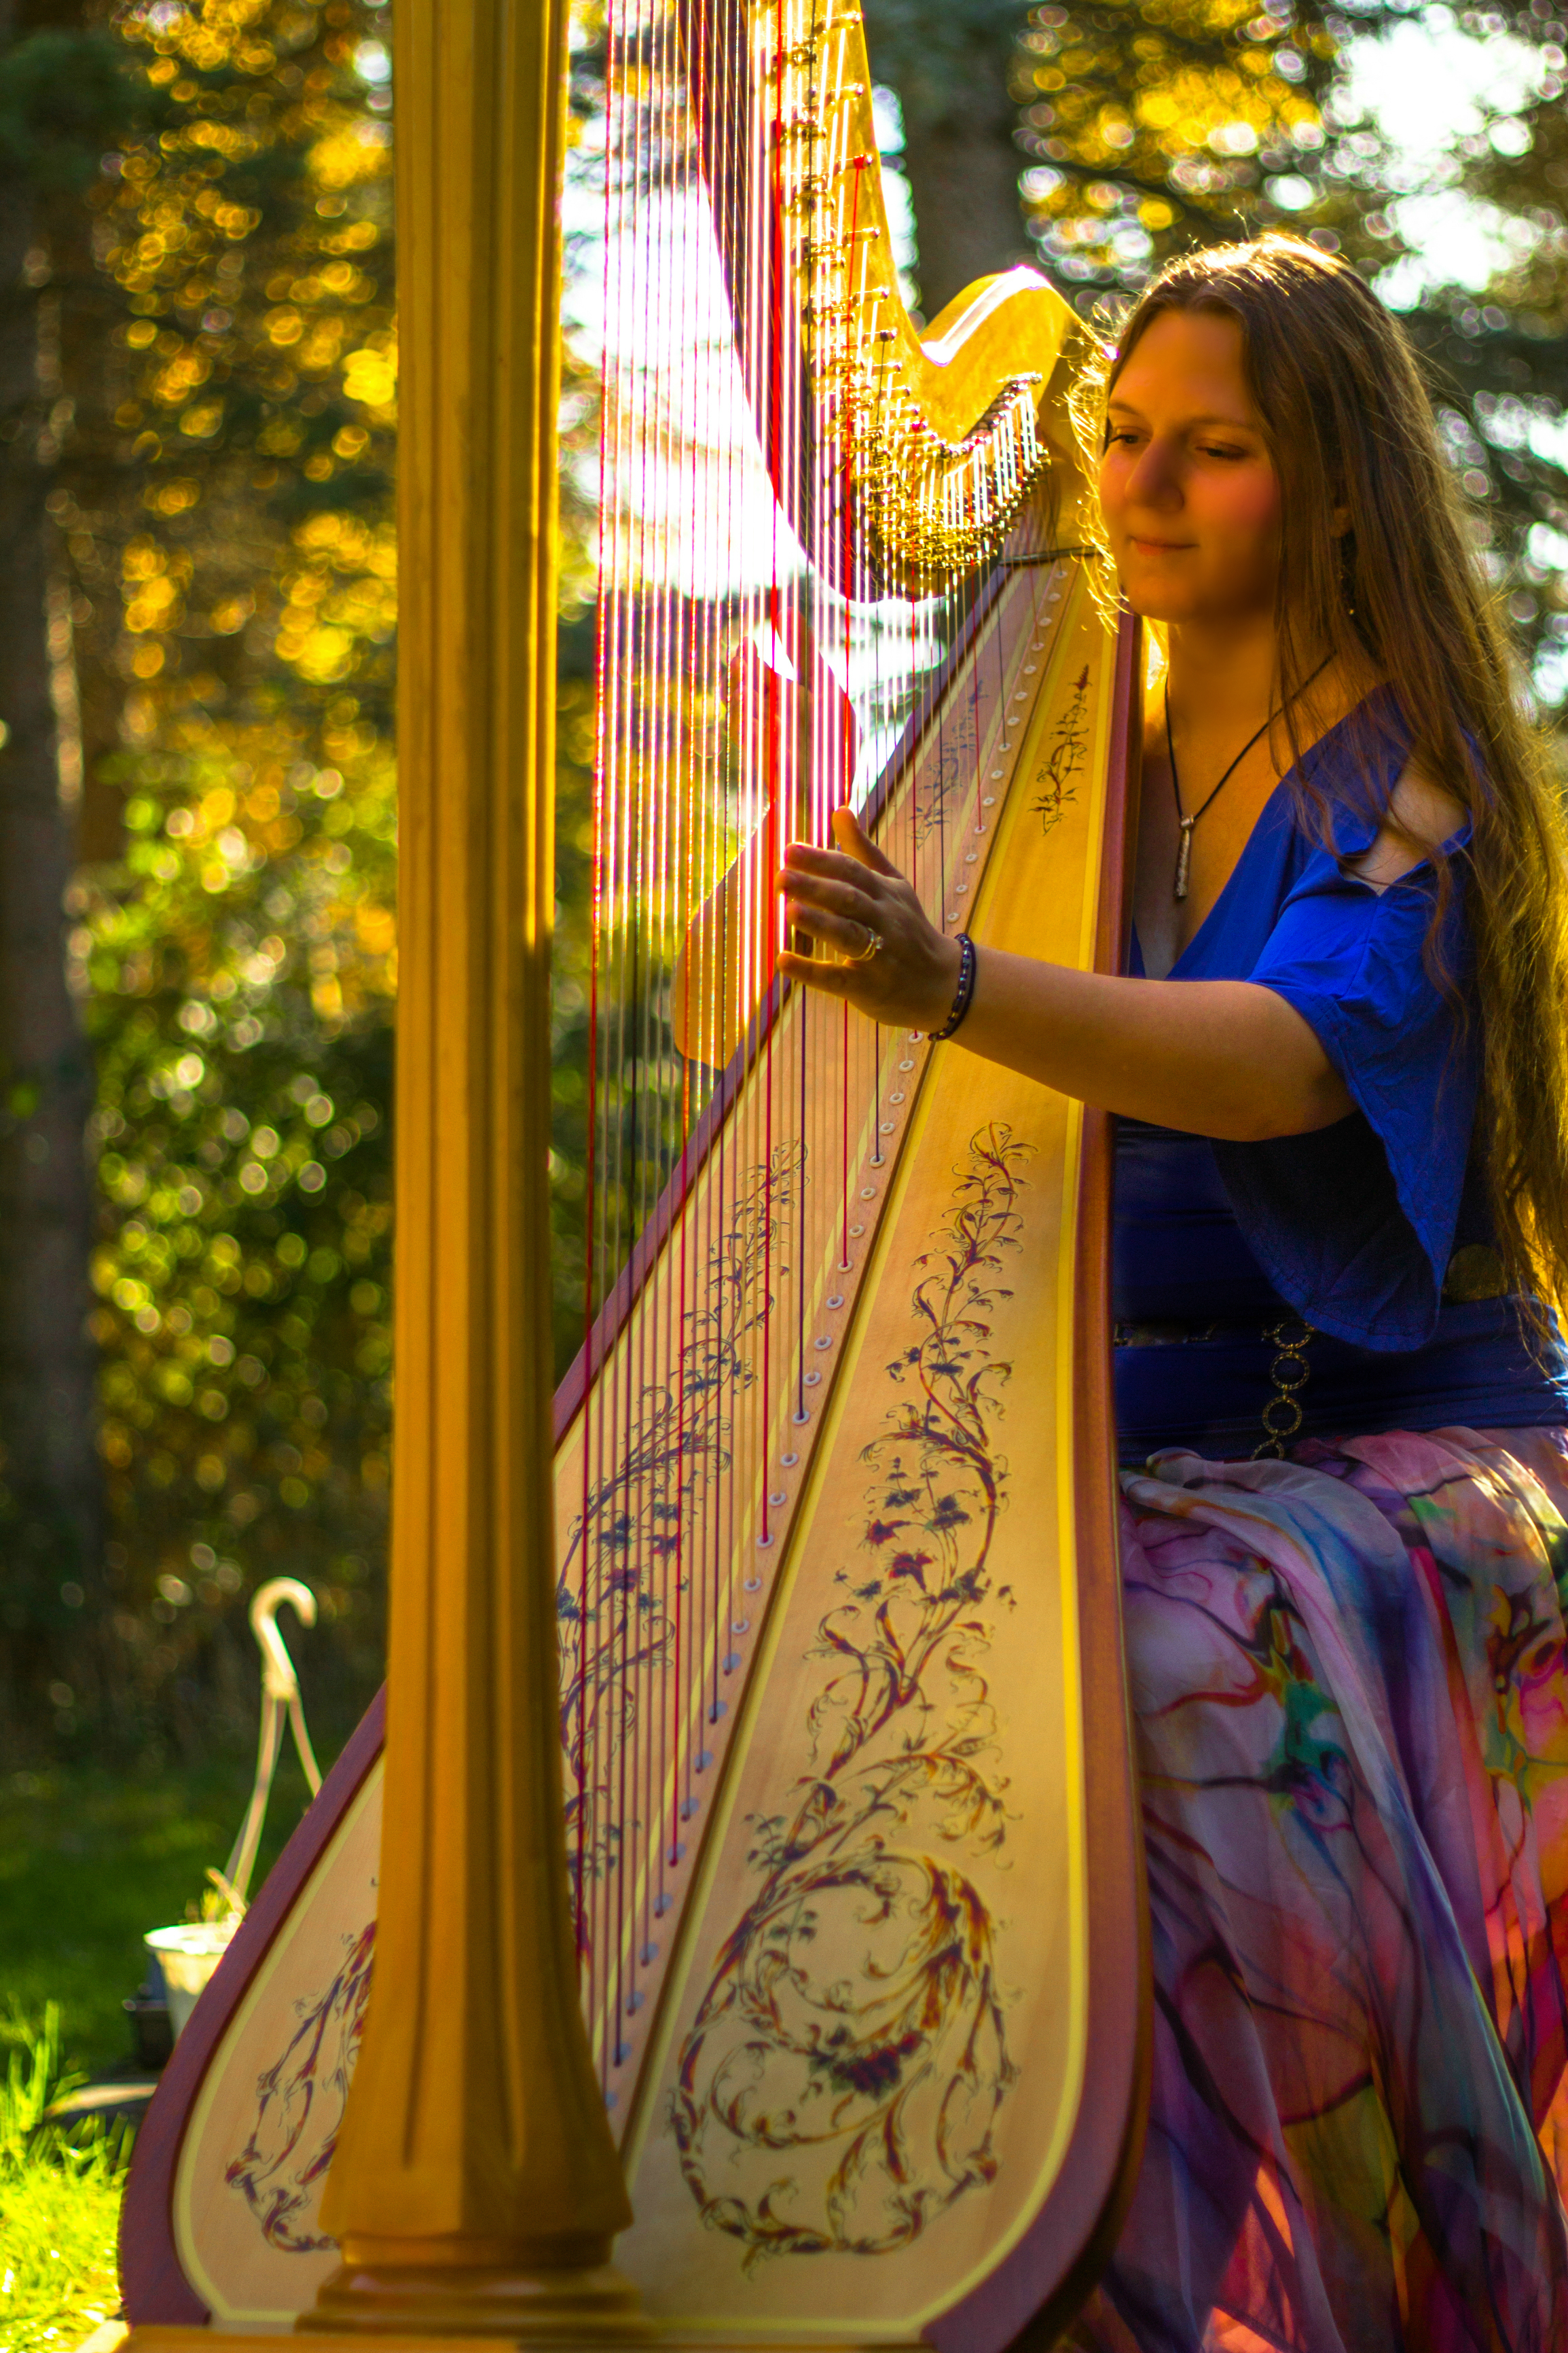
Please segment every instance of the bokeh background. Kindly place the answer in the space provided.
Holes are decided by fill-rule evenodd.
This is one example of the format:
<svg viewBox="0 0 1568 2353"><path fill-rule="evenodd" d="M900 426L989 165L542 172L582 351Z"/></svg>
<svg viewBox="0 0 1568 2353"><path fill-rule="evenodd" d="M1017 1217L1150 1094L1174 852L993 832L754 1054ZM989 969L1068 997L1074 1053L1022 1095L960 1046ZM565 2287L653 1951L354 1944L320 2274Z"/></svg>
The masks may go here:
<svg viewBox="0 0 1568 2353"><path fill-rule="evenodd" d="M269 1576L305 1577L321 1614L296 1651L319 1748L330 1759L379 1681L392 1416L390 1148L396 972L394 491L397 387L389 8L366 0L159 0L115 10L63 0L0 0L0 2039L61 2000L67 2052L99 2065L120 2050L141 1929L179 1916L229 1844L247 1785L258 1698L247 1599ZM1171 251L1284 222L1352 259L1400 312L1426 363L1477 545L1517 633L1521 684L1554 727L1568 693L1568 69L1556 0L1484 8L1215 0L866 0L878 107L908 290L929 318L975 276L1029 259L1089 315L1138 288ZM590 311L569 296L562 628L554 1239L560 1363L581 1334L598 364ZM568 268L588 288L599 267L606 26L586 0L574 21ZM288 1830L303 1786L283 1775L269 1843Z"/></svg>

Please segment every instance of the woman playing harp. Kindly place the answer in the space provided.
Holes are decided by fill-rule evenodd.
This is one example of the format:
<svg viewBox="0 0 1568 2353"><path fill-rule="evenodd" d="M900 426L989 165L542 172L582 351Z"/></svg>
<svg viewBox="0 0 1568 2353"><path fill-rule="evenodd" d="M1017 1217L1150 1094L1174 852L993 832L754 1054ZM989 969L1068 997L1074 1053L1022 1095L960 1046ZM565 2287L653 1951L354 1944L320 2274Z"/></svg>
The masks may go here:
<svg viewBox="0 0 1568 2353"><path fill-rule="evenodd" d="M1510 664L1459 521L1428 406L1401 332L1353 272L1307 244L1279 237L1176 262L1143 295L1107 369L1100 482L1105 536L1128 604L1169 629L1169 672L1147 729L1131 966L1125 978L1071 971L943 938L847 812L834 852L795 846L780 880L793 922L843 962L790 956L789 976L1119 1114L1114 1268L1126 1626L1143 1795L1156 1991L1152 2105L1142 2168L1117 2253L1072 2341L1094 2348L1271 2348L1303 2353L1560 2346L1568 2340L1564 2233L1568 1765L1568 1377L1552 1302L1568 1285L1568 887L1557 801L1514 705Z"/></svg>

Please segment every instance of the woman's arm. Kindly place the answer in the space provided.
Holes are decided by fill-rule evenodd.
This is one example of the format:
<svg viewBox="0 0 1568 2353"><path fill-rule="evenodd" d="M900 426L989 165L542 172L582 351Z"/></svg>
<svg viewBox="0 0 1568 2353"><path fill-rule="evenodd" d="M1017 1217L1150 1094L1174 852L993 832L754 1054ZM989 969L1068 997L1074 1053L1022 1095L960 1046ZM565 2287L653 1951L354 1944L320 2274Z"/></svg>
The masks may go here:
<svg viewBox="0 0 1568 2353"><path fill-rule="evenodd" d="M1352 1110L1352 1099L1309 1024L1272 990L1246 982L1170 982L1087 974L982 947L971 1009L954 1043L1073 1097L1153 1124L1229 1140L1252 1141L1308 1132L1331 1124ZM780 956L784 975L847 1000L876 1019L931 1030L946 1020L957 984L961 950L930 923L911 890L845 809L835 814L836 851L793 845L778 886L787 896L791 923L832 949L854 956L875 930L885 944L870 961L833 964L796 955Z"/></svg>

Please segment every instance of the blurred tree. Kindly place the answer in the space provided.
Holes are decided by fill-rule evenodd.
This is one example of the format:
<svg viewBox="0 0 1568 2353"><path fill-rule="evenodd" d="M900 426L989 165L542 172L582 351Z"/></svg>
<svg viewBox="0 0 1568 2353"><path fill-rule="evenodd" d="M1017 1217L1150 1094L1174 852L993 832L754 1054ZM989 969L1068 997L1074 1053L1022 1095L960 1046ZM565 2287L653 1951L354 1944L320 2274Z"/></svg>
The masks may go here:
<svg viewBox="0 0 1568 2353"><path fill-rule="evenodd" d="M392 311L388 58L383 8L356 0L200 0L187 8L172 0L122 16L121 37L163 110L163 129L108 156L96 200L99 263L121 297L122 320L100 357L100 435L79 436L62 516L86 617L77 634L84 661L121 681L128 698L118 736L149 746L169 724L203 728L289 711L316 727L351 716L383 734L390 724L394 617L391 493L396 363ZM95 767L91 849L115 847L112 809L127 778Z"/></svg>
<svg viewBox="0 0 1568 2353"><path fill-rule="evenodd" d="M1310 194L1300 167L1324 142L1321 108L1336 49L1332 34L1316 10L1289 3L1256 14L1247 0L1100 0L1102 5L1037 7L1023 36L1016 86L1022 104L1021 144L1036 161L1022 181L1031 229L1042 264L1070 290L1134 290L1168 254L1194 244L1244 237L1289 218Z"/></svg>
<svg viewBox="0 0 1568 2353"><path fill-rule="evenodd" d="M918 280L924 315L931 320L974 279L1031 259L1019 192L1018 108L1011 87L1017 41L1028 19L1018 0L868 0L865 15L870 62L878 81L893 90L900 101L904 144L901 165L909 180L919 259Z"/></svg>
<svg viewBox="0 0 1568 2353"><path fill-rule="evenodd" d="M374 0L151 0L117 17L117 37L148 122L107 153L89 204L104 327L79 364L77 425L51 502L70 569L68 613L79 671L86 776L69 972L97 1060L100 1229L94 1265L113 1622L133 1687L127 1735L196 1746L244 1711L254 1672L241 1611L250 1586L282 1567L305 1572L321 1597L326 1629L311 1640L343 1729L380 1673L380 1578L389 1473L392 1017L395 985L393 458L396 407L386 15ZM592 746L590 515L575 477L566 487L568 646L563 724L563 1072L567 1145L559 1161L562 1354L581 1333L581 1167L570 1125L581 1113L584 1001L573 978L585 953ZM596 385L577 369L570 389L578 441L596 448ZM60 1738L87 1728L68 1676L49 1702Z"/></svg>
<svg viewBox="0 0 1568 2353"><path fill-rule="evenodd" d="M1238 0L1222 41L1230 57L1205 57L1190 15L1161 0L1141 7L1036 8L1023 49L1050 61L1033 75L1048 94L1025 107L1026 138L1042 161L1023 177L1043 260L1059 280L1089 291L1133 291L1172 246L1282 218L1352 260L1401 312L1425 364L1477 543L1525 654L1536 694L1549 710L1568 701L1568 120L1563 111L1568 33L1555 0L1422 15L1379 4L1322 16L1280 9L1243 21ZM1472 77L1474 125L1433 156L1408 157L1364 110L1351 66L1360 43L1406 39L1422 26L1451 42L1448 71ZM1480 235L1496 255L1495 277L1484 287L1455 282L1434 196L1473 249ZM1207 7L1211 34L1224 19Z"/></svg>
<svg viewBox="0 0 1568 2353"><path fill-rule="evenodd" d="M135 1671L141 1733L172 1732L192 1748L232 1703L248 1641L235 1645L225 1621L265 1576L304 1569L332 1624L335 1697L346 1714L379 1673L379 1570L389 1472L390 1000L394 981L395 793L389 746L347 715L315 731L273 719L192 731L184 745L132 759L125 859L91 883L77 935L99 1062L100 1181L106 1223L94 1270L104 1356L102 1445L110 1472L114 1562L122 1589L117 1626Z"/></svg>
<svg viewBox="0 0 1568 2353"><path fill-rule="evenodd" d="M1100 293L1137 284L1164 254L1194 241L1244 235L1312 200L1300 166L1323 144L1320 104L1334 58L1334 36L1316 9L1289 5L1258 15L1247 0L1098 0L1098 4L1026 8L999 0L868 0L867 20L872 70L899 95L919 253L916 278L930 318L975 277L1033 257L1067 292L1090 306Z"/></svg>
<svg viewBox="0 0 1568 2353"><path fill-rule="evenodd" d="M18 1681L41 1688L70 1673L102 1701L113 1652L100 1640L80 1641L82 1607L96 1635L103 1628L100 1492L93 1438L94 1360L86 1325L92 1206L85 1131L92 1099L91 1070L65 975L64 928L79 755L63 628L68 628L63 557L48 509L72 406L64 371L65 296L79 300L87 277L82 194L110 138L128 121L135 98L113 39L87 23L82 8L38 0L0 0L0 1620L12 1672L0 1680L0 1726L14 1711Z"/></svg>
<svg viewBox="0 0 1568 2353"><path fill-rule="evenodd" d="M98 205L100 260L125 301L100 467L80 467L67 524L95 659L122 681L121 754L95 766L95 845L109 846L123 798L124 853L83 878L78 934L100 1072L100 1188L106 1224L95 1271L120 1631L135 1663L144 1725L196 1742L229 1698L237 1664L228 1622L254 1581L303 1563L324 1605L345 1715L379 1673L380 1591L390 1440L390 1070L395 964L392 653L395 613L392 472L395 400L385 15L355 0L201 0L134 11L121 35L165 110L163 130L110 157Z"/></svg>
<svg viewBox="0 0 1568 2353"><path fill-rule="evenodd" d="M117 1712L118 1731L196 1742L254 1677L238 1613L251 1581L303 1565L321 1590L350 1711L378 1671L376 1569L387 1482L390 1032L395 950L391 704L395 583L390 465L395 410L385 16L367 0L151 0L116 16L115 69L131 79L144 125L97 144L89 205L100 318L61 356L76 410L46 498L69 569L56 621L74 641L83 732L82 869L71 891L71 976L97 1060L100 1228L93 1270L110 1522L107 1555L113 1628L142 1705ZM94 1713L87 1679L58 1668L42 1691L25 1641L5 1661L66 1738ZM5 1595L11 1623L30 1638L62 1603L37 1582Z"/></svg>
<svg viewBox="0 0 1568 2353"><path fill-rule="evenodd" d="M1347 255L1400 309L1426 363L1478 543L1522 642L1537 694L1549 709L1568 702L1568 118L1563 110L1568 35L1558 0L1526 0L1457 12L1346 0L1338 11L1295 0L1254 12L1251 0L1074 0L1025 9L994 0L868 0L872 69L900 97L919 254L916 275L928 317L984 270L1005 268L1020 254L1011 205L1020 206L1035 259L1084 311L1136 292L1164 257L1189 245L1288 225ZM1412 164L1363 111L1345 67L1359 42L1403 37L1428 24L1442 37L1473 41L1475 122L1449 151ZM1452 282L1429 201L1437 193L1458 207L1451 216L1490 237L1497 270L1487 286Z"/></svg>
<svg viewBox="0 0 1568 2353"><path fill-rule="evenodd" d="M1401 153L1345 88L1330 101L1311 214L1403 312L1436 395L1440 423L1468 501L1471 529L1521 643L1540 705L1557 712L1568 696L1568 117L1563 111L1568 30L1554 0L1528 0L1528 5L1431 14L1449 43L1473 43L1473 123L1447 154L1415 160ZM1467 248L1494 256L1494 275L1482 286L1449 275ZM1398 38L1399 17L1352 20L1355 31ZM1465 47L1450 48L1451 71L1465 72ZM1433 234L1438 213L1446 213L1451 235Z"/></svg>

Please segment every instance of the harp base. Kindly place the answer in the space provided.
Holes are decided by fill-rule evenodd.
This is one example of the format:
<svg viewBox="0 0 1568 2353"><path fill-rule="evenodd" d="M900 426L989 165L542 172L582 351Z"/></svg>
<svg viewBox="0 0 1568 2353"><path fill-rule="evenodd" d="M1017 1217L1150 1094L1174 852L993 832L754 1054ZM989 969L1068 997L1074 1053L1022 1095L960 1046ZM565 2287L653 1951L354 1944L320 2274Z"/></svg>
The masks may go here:
<svg viewBox="0 0 1568 2353"><path fill-rule="evenodd" d="M117 2353L300 2353L300 2335L216 2329L205 2327L146 2324L132 2327ZM721 2335L701 2336L677 2330L667 2334L645 2323L642 2341L651 2353L801 2353L801 2343L761 2337L727 2339ZM563 2327L552 2336L501 2330L483 2332L493 2345L513 2344L530 2353L584 2353L585 2347L626 2345L627 2337L599 2337L591 2328L571 2335ZM474 2353L477 2331L444 2334L409 2329L402 2333L374 2332L377 2353ZM872 2348L851 2340L811 2339L810 2353L931 2353L925 2342L879 2342ZM363 2353L364 2332L329 2333L312 2327L309 2339L312 2353Z"/></svg>
<svg viewBox="0 0 1568 2353"><path fill-rule="evenodd" d="M457 2264L400 2260L397 2241L354 2244L349 2241L343 2263L321 2284L314 2307L302 2315L296 2327L310 2337L438 2339L484 2337L542 2345L554 2343L637 2345L653 2335L634 2287L608 2261L550 2264L505 2260L500 2247L490 2256ZM606 2241L595 2251L607 2255Z"/></svg>

